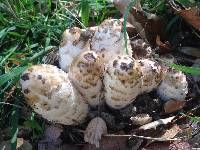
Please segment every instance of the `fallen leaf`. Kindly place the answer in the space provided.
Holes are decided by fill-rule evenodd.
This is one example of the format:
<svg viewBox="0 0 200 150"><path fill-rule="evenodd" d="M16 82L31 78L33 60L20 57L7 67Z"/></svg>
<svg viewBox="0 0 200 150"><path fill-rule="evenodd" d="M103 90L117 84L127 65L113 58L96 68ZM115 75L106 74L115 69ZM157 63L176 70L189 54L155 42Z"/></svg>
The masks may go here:
<svg viewBox="0 0 200 150"><path fill-rule="evenodd" d="M185 141L175 141L171 143L169 142L160 142L154 143L146 147L142 148L142 150L191 150L191 147L189 143Z"/></svg>
<svg viewBox="0 0 200 150"><path fill-rule="evenodd" d="M17 138L17 143L16 150L32 150L32 145L27 141L22 138ZM1 142L0 143L0 149L3 150L11 150L11 148L10 141L3 141Z"/></svg>
<svg viewBox="0 0 200 150"><path fill-rule="evenodd" d="M159 35L157 35L156 39L156 43L159 49L158 48L157 53L162 54L169 53L172 49L172 47L168 41L165 41L164 44L161 40Z"/></svg>
<svg viewBox="0 0 200 150"><path fill-rule="evenodd" d="M136 29L141 38L148 41L150 44L155 45L156 45L156 36L159 35L163 38L163 32L165 28L165 23L162 21L161 21L159 17L154 14L151 14L146 12L142 10L140 3L140 1L137 1L136 5L130 11L128 19L128 23L129 21ZM113 3L115 7L119 9L122 14L124 14L127 7L130 3L130 0L113 0Z"/></svg>
<svg viewBox="0 0 200 150"><path fill-rule="evenodd" d="M181 47L177 49L179 50L179 51L187 55L192 56L198 58L200 58L200 48L190 47Z"/></svg>
<svg viewBox="0 0 200 150"><path fill-rule="evenodd" d="M59 127L54 125L50 125L46 127L45 130L44 135L46 140L47 139L49 141L55 141L60 137L62 132L63 132L63 128L61 127Z"/></svg>
<svg viewBox="0 0 200 150"><path fill-rule="evenodd" d="M95 145L87 144L84 146L83 150L123 150L127 149L127 143L128 137L118 136L120 137L108 137L103 136L101 141L100 143L100 147L98 148L95 147ZM125 133L122 131L119 132L114 134L118 135L122 135Z"/></svg>
<svg viewBox="0 0 200 150"><path fill-rule="evenodd" d="M131 149L134 150L138 150L142 144L144 140L140 138L134 138L134 140L135 140L133 145Z"/></svg>
<svg viewBox="0 0 200 150"><path fill-rule="evenodd" d="M171 128L165 131L160 137L161 138L163 138L168 139L166 138L170 139L174 138L181 130L178 125L174 124Z"/></svg>
<svg viewBox="0 0 200 150"><path fill-rule="evenodd" d="M190 24L199 31L200 31L200 9L195 7L191 8L185 10L177 11L177 15L178 14L182 17Z"/></svg>
<svg viewBox="0 0 200 150"><path fill-rule="evenodd" d="M164 109L165 113L172 113L177 111L181 109L185 106L186 102L182 100L171 100L167 101L164 105Z"/></svg>
<svg viewBox="0 0 200 150"><path fill-rule="evenodd" d="M60 137L62 132L63 132L63 130L62 126L56 125L52 124L54 125L46 125L45 132L44 130L44 135L40 141L38 141L38 150L44 150L42 149L48 150L52 150L50 149L57 150L63 150L60 148L62 144L62 141Z"/></svg>

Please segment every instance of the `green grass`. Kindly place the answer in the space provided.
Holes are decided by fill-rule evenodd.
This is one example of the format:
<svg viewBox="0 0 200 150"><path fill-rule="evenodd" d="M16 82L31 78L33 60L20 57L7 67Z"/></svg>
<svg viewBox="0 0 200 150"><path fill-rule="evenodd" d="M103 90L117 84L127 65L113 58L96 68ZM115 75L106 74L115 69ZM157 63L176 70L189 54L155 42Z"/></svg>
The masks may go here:
<svg viewBox="0 0 200 150"><path fill-rule="evenodd" d="M59 46L61 36L64 30L73 26L85 27L89 25L89 22L93 22L93 26L99 24L107 17L111 14L116 13L116 9L106 9L112 6L106 0L94 0L90 1L86 0L80 1L77 0L72 2L68 1L42 0L39 1L35 0L6 0L0 2L0 78L0 128L4 128L8 121L9 123L12 137L11 142L11 146L13 150L16 148L16 143L18 128L18 123L33 130L33 135L32 139L35 140L39 138L43 131L42 125L32 116L31 118L23 118L20 114L21 105L24 105L24 99L21 93L19 84L18 83L20 74L29 66L35 64L42 63L42 59L45 54L53 50Z"/></svg>
<svg viewBox="0 0 200 150"><path fill-rule="evenodd" d="M15 106L23 105L24 99L20 91L20 88L18 84L19 76L27 67L33 64L41 63L43 55L51 51L53 48L58 47L61 35L65 29L77 24L75 18L70 14L74 13L74 9L70 9L71 13L67 8L69 4L66 2L58 2L56 5L52 0L38 2L30 0L6 0L0 3L0 70L0 123L1 121L0 127L3 128L5 124L4 123L10 122L11 136L12 136L11 143L12 150L16 149L16 140L17 136L19 119L21 118L20 113L20 108ZM24 125L34 129L32 130L36 132L35 134L41 134L41 128L38 132L38 127L37 122L34 122L34 120L26 120ZM5 94L13 91L10 91L13 86L17 87L10 98Z"/></svg>

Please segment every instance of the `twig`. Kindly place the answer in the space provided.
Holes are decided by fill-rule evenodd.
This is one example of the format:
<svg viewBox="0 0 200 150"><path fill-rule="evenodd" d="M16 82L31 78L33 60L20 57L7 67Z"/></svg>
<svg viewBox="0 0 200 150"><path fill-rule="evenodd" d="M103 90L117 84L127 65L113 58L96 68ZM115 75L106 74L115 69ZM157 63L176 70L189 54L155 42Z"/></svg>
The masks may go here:
<svg viewBox="0 0 200 150"><path fill-rule="evenodd" d="M141 136L133 134L129 135L119 135L111 134L107 134L102 136L109 137L135 137L145 139L151 140L162 141L179 141L183 139L185 137L179 138L157 138L151 137Z"/></svg>
<svg viewBox="0 0 200 150"><path fill-rule="evenodd" d="M6 105L10 105L18 108L22 108L22 107L17 105L5 102L0 102L0 104Z"/></svg>
<svg viewBox="0 0 200 150"><path fill-rule="evenodd" d="M189 111L185 114L181 114L181 116L177 115L173 122L175 122L180 119L186 118L187 117L197 110L200 109L200 105L197 105L197 106Z"/></svg>

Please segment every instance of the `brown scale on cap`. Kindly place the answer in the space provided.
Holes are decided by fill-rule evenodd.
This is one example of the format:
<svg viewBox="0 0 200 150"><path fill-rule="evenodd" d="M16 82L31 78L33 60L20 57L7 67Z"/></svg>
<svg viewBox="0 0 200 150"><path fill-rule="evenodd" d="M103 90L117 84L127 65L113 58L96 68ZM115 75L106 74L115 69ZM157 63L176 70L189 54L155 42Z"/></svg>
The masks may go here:
<svg viewBox="0 0 200 150"><path fill-rule="evenodd" d="M130 57L128 56L117 56L117 57L109 62L107 68L106 72L104 76L105 94L106 103L111 107L118 109L122 108L126 106L132 102L136 97L138 94L140 90L140 83L139 81L141 77L141 72L137 69L138 65L136 61Z"/></svg>
<svg viewBox="0 0 200 150"><path fill-rule="evenodd" d="M86 51L86 52L81 53L72 63L70 67L69 74L69 76L75 86L83 96L88 103L92 106L95 106L101 103L101 98L102 82L101 80L103 72L103 64L101 61L100 57L94 52L90 51Z"/></svg>

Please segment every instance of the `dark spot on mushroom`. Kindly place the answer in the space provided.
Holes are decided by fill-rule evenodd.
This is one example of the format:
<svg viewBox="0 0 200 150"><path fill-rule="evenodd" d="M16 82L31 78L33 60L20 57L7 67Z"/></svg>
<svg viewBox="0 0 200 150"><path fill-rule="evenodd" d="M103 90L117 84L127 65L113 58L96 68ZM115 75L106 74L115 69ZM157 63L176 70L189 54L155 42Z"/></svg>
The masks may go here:
<svg viewBox="0 0 200 150"><path fill-rule="evenodd" d="M79 41L75 40L74 42L73 40L73 45L76 46L77 45Z"/></svg>
<svg viewBox="0 0 200 150"><path fill-rule="evenodd" d="M102 52L106 50L107 49L103 48L100 50Z"/></svg>
<svg viewBox="0 0 200 150"><path fill-rule="evenodd" d="M125 84L125 80L121 80L121 83L124 84Z"/></svg>
<svg viewBox="0 0 200 150"><path fill-rule="evenodd" d="M60 108L58 106L54 106L55 110L56 109Z"/></svg>
<svg viewBox="0 0 200 150"><path fill-rule="evenodd" d="M117 70L115 70L114 73L114 75L118 76L119 75L119 71Z"/></svg>
<svg viewBox="0 0 200 150"><path fill-rule="evenodd" d="M45 81L47 80L43 79L42 80L42 84L45 84Z"/></svg>
<svg viewBox="0 0 200 150"><path fill-rule="evenodd" d="M87 73L90 74L92 73L92 69L87 69Z"/></svg>
<svg viewBox="0 0 200 150"><path fill-rule="evenodd" d="M21 78L21 79L25 81L28 80L29 80L29 73L26 73L22 75Z"/></svg>
<svg viewBox="0 0 200 150"><path fill-rule="evenodd" d="M144 63L141 61L139 61L140 65L143 66L144 66Z"/></svg>
<svg viewBox="0 0 200 150"><path fill-rule="evenodd" d="M50 105L46 102L44 102L43 101L42 106L46 111L49 111L51 109Z"/></svg>
<svg viewBox="0 0 200 150"><path fill-rule="evenodd" d="M102 58L106 57L104 56L106 55L102 54Z"/></svg>
<svg viewBox="0 0 200 150"><path fill-rule="evenodd" d="M157 72L157 69L153 68L152 69L153 72Z"/></svg>
<svg viewBox="0 0 200 150"><path fill-rule="evenodd" d="M29 89L25 89L24 92L26 94L30 93L30 90Z"/></svg>
<svg viewBox="0 0 200 150"><path fill-rule="evenodd" d="M127 71L133 67L133 63L131 63L127 64L123 62L122 61L120 66L121 70L123 70Z"/></svg>
<svg viewBox="0 0 200 150"><path fill-rule="evenodd" d="M113 67L117 68L116 67L118 62L119 61L115 60L113 62Z"/></svg>
<svg viewBox="0 0 200 150"><path fill-rule="evenodd" d="M97 96L98 95L94 95L90 98L96 98Z"/></svg>
<svg viewBox="0 0 200 150"><path fill-rule="evenodd" d="M37 77L39 81L40 80L42 79L42 75L38 75Z"/></svg>
<svg viewBox="0 0 200 150"><path fill-rule="evenodd" d="M33 70L33 68L29 68L28 71L32 72Z"/></svg>
<svg viewBox="0 0 200 150"><path fill-rule="evenodd" d="M123 58L126 60L128 60L128 58L126 57Z"/></svg>
<svg viewBox="0 0 200 150"><path fill-rule="evenodd" d="M96 59L92 53L88 53L84 55L84 58L89 61L96 61Z"/></svg>

